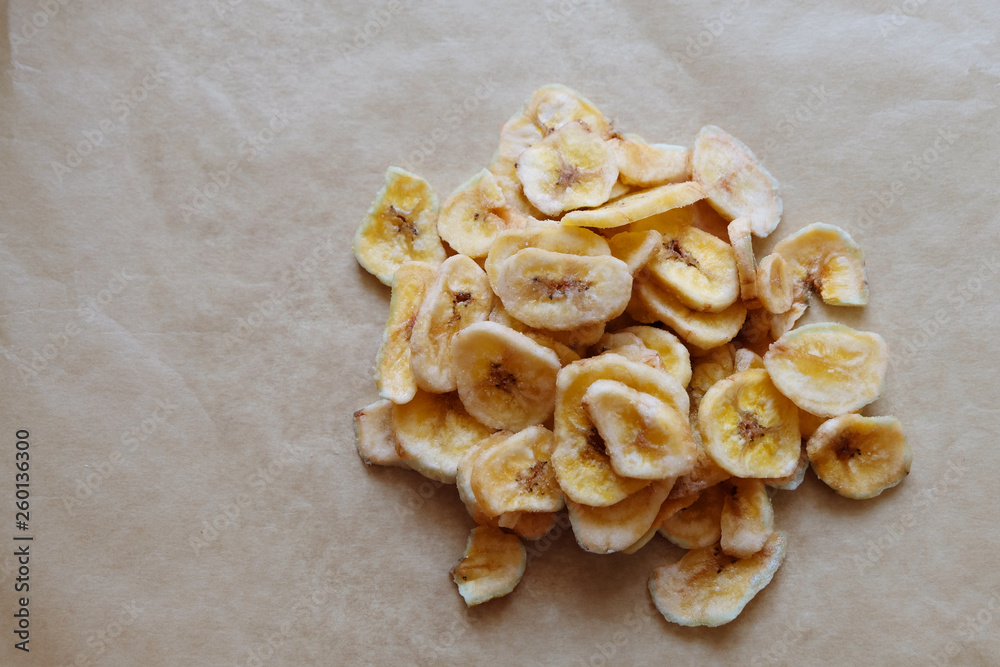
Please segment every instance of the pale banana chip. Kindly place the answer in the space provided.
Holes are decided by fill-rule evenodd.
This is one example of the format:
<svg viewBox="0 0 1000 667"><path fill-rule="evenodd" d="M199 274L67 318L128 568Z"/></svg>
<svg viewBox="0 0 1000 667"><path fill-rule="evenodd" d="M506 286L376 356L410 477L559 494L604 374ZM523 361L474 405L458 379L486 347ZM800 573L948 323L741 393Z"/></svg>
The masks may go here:
<svg viewBox="0 0 1000 667"><path fill-rule="evenodd" d="M425 296L434 280L435 267L425 262L406 262L396 270L392 283L392 294L389 307L389 315L375 363L375 382L381 396L397 403L405 403L412 399L418 387L412 371L410 342L412 331Z"/></svg>
<svg viewBox="0 0 1000 667"><path fill-rule="evenodd" d="M568 513L575 536L579 545L588 552L604 554L625 550L631 547L649 531L673 484L673 478L654 482L613 505L604 507L592 507L571 501L567 502Z"/></svg>
<svg viewBox="0 0 1000 667"><path fill-rule="evenodd" d="M764 480L732 478L722 485L725 499L721 516L721 547L724 553L740 558L749 557L761 550L774 530L774 518L773 509Z"/></svg>
<svg viewBox="0 0 1000 667"><path fill-rule="evenodd" d="M759 163L751 150L736 138L715 126L705 126L699 133L695 141L692 158L693 179L703 185L709 202L725 219L730 220L748 216L752 233L759 237L767 237L778 224L782 211L782 202L778 194L778 183Z"/></svg>
<svg viewBox="0 0 1000 667"><path fill-rule="evenodd" d="M494 598L503 596L513 591L523 575L527 560L527 552L517 536L508 534L499 529L485 526L476 526L470 534L464 555L453 568L451 573L460 593L468 606L474 606Z"/></svg>
<svg viewBox="0 0 1000 667"><path fill-rule="evenodd" d="M374 275L384 284L391 285L394 273L405 261L422 261L437 265L445 260L445 252L437 232L438 202L436 193L423 178L396 167L390 167L386 174L385 183L358 229L353 242L354 254L360 265Z"/></svg>
<svg viewBox="0 0 1000 667"><path fill-rule="evenodd" d="M661 246L658 252L645 266L649 274L666 287L687 307L701 312L721 312L735 303L740 296L740 283L734 251L730 245L693 226L686 226L671 230L661 231Z"/></svg>
<svg viewBox="0 0 1000 667"><path fill-rule="evenodd" d="M636 134L614 135L609 141L616 158L621 182L630 186L651 187L669 183L687 181L691 180L691 151L679 146L659 144L649 144Z"/></svg>
<svg viewBox="0 0 1000 667"><path fill-rule="evenodd" d="M860 248L847 232L839 227L823 223L814 223L785 238L774 247L774 252L780 255L788 262L795 281L808 289L817 291L824 302L833 305L847 305L860 306L868 303L869 293L863 256Z"/></svg>
<svg viewBox="0 0 1000 667"><path fill-rule="evenodd" d="M551 416L554 409L557 373L561 367L559 359L554 351L509 328L493 322L485 321L472 324L455 334L452 340L452 361L459 396L469 413L487 426L515 431L543 422Z"/></svg>
<svg viewBox="0 0 1000 667"><path fill-rule="evenodd" d="M547 215L555 217L565 212L584 207L598 206L608 201L618 176L618 170L614 154L600 134L593 132L584 121L571 121L555 130L523 151L517 159L516 171L526 197L534 206Z"/></svg>
<svg viewBox="0 0 1000 667"><path fill-rule="evenodd" d="M720 484L702 490L696 501L672 515L661 523L660 531L667 539L681 548L690 549L698 549L717 543L721 536L721 518L724 502L724 491Z"/></svg>
<svg viewBox="0 0 1000 667"><path fill-rule="evenodd" d="M562 365L578 360L588 347L598 342L603 335L605 326L603 322L592 325L587 325L563 331L555 331L531 327L510 315L503 306L501 301L497 299L489 316L489 320L509 327L530 337L537 342L555 351Z"/></svg>
<svg viewBox="0 0 1000 667"><path fill-rule="evenodd" d="M739 280L740 297L749 308L758 300L757 280L757 269L754 254L750 224L750 219L746 217L740 217L729 223L728 230L729 239L734 252Z"/></svg>
<svg viewBox="0 0 1000 667"><path fill-rule="evenodd" d="M405 404L392 404L392 423L401 457L407 465L430 479L454 484L459 460L465 451L492 433L491 429L474 419L465 409L456 393L437 394L418 390L413 399Z"/></svg>
<svg viewBox="0 0 1000 667"><path fill-rule="evenodd" d="M382 399L359 410L354 413L354 423L357 451L366 465L379 465L397 467L408 467L401 459L396 449L396 439L392 424L392 401Z"/></svg>
<svg viewBox="0 0 1000 667"><path fill-rule="evenodd" d="M456 254L438 267L434 282L428 290L412 327L410 341L411 355L410 362L417 385L426 391L441 392L454 391L457 386L453 368L451 347L453 336L464 327L487 318L492 308L494 298L485 272L469 257Z"/></svg>
<svg viewBox="0 0 1000 667"><path fill-rule="evenodd" d="M777 388L801 408L820 417L832 417L855 411L877 399L883 391L888 363L888 348L882 337L875 333L858 331L844 325L826 322L802 326L786 334L772 344L764 358L766 368Z"/></svg>
<svg viewBox="0 0 1000 667"><path fill-rule="evenodd" d="M564 499L550 461L555 444L552 432L542 426L532 426L496 441L472 461L469 483L477 502L486 514L493 517L510 512L553 512L562 508Z"/></svg>
<svg viewBox="0 0 1000 667"><path fill-rule="evenodd" d="M552 460L561 486L568 498L579 503L597 507L612 505L650 483L645 480L623 477L614 472L605 445L583 407L583 396L594 381L602 379L619 381L638 391L650 394L684 414L689 410L689 398L675 378L666 373L626 359L617 354L605 353L600 356L575 362L561 369L557 378L557 393L554 425L557 447Z"/></svg>
<svg viewBox="0 0 1000 667"><path fill-rule="evenodd" d="M787 312L792 307L795 300L795 286L789 265L780 254L772 253L761 260L756 271L756 283L755 288L757 297L765 309L771 313L779 314Z"/></svg>
<svg viewBox="0 0 1000 667"><path fill-rule="evenodd" d="M771 478L784 476L793 472L799 458L801 446L798 421L798 410L794 403L780 393L764 369L751 369L736 373L716 383L705 395L699 407L698 425L706 451L719 466L733 475L745 478Z"/></svg>
<svg viewBox="0 0 1000 667"><path fill-rule="evenodd" d="M611 255L608 241L588 229L569 228L553 223L534 223L522 230L508 231L500 234L491 245L484 267L493 290L497 289L500 266L520 250L531 247L560 253L591 256Z"/></svg>
<svg viewBox="0 0 1000 667"><path fill-rule="evenodd" d="M602 379L592 383L582 398L584 408L604 442L614 471L621 476L653 480L677 477L692 471L696 452L687 415L648 394L637 391L620 382Z"/></svg>
<svg viewBox="0 0 1000 667"><path fill-rule="evenodd" d="M770 582L786 554L787 540L783 532L775 531L759 552L747 558L737 559L722 552L720 544L689 552L677 563L662 566L653 571L649 581L649 590L658 609L668 621L685 626L706 626L713 627L725 624L736 618L754 596Z"/></svg>
<svg viewBox="0 0 1000 667"><path fill-rule="evenodd" d="M633 297L628 307L631 314L638 319L644 316L652 315L656 321L663 322L687 342L703 349L709 349L728 342L738 334L746 317L747 308L738 300L723 311L716 313L710 313L693 310L680 301L673 291L657 283L643 270L636 276ZM631 304L637 300L639 308L646 311L634 309Z"/></svg>
<svg viewBox="0 0 1000 667"><path fill-rule="evenodd" d="M663 329L651 326L637 325L618 330L618 333L625 333L634 335L648 348L656 352L659 356L664 370L676 378L682 386L686 387L691 379L692 369L689 351L675 335Z"/></svg>
<svg viewBox="0 0 1000 667"><path fill-rule="evenodd" d="M584 256L553 252L536 248L527 248L517 252L500 266L496 291L506 310L517 319L533 327L557 330L565 330L604 322L622 313L631 295L632 277L625 263L610 256Z"/></svg>
<svg viewBox="0 0 1000 667"><path fill-rule="evenodd" d="M631 554L636 552L648 543L658 533L662 523L673 516L682 509L686 508L692 504L697 500L699 494L696 493L688 496L664 501L647 532L634 543L622 552L627 554ZM671 495L673 495L671 488Z"/></svg>
<svg viewBox="0 0 1000 667"><path fill-rule="evenodd" d="M499 527L496 519L486 514L476 499L471 484L471 476L473 468L478 464L479 457L492 447L501 443L512 434L508 431L498 431L480 440L464 450L457 462L455 482L459 496L471 517L480 525L489 525L495 527Z"/></svg>
<svg viewBox="0 0 1000 667"><path fill-rule="evenodd" d="M634 274L641 269L659 252L662 241L661 235L655 229L641 232L623 232L613 235L608 241L612 255L628 265L630 273Z"/></svg>
<svg viewBox="0 0 1000 667"><path fill-rule="evenodd" d="M788 310L782 313L770 315L770 335L775 341L779 339L794 328L799 318L803 315L807 308L806 302L802 301L796 300Z"/></svg>
<svg viewBox="0 0 1000 667"><path fill-rule="evenodd" d="M912 454L900 422L892 417L865 417L855 414L847 414L827 421L809 438L806 448L813 470L821 480L841 495L857 499L871 498L896 485L909 473Z"/></svg>
<svg viewBox="0 0 1000 667"><path fill-rule="evenodd" d="M805 474L809 467L809 462L804 441L803 443L799 459L795 470L790 474L784 477L776 478L764 478L760 480L770 487L775 489L789 491L797 489L804 482ZM801 429L801 415L807 414L800 410L800 431Z"/></svg>
<svg viewBox="0 0 1000 667"><path fill-rule="evenodd" d="M735 350L734 363L734 371L742 371L752 369L765 369L762 357L756 353L749 349L743 348Z"/></svg>
<svg viewBox="0 0 1000 667"><path fill-rule="evenodd" d="M458 188L443 204L437 222L438 233L455 251L476 258L486 256L494 239L505 230L522 228L526 223L526 217L509 212L504 194L493 174L484 169Z"/></svg>
<svg viewBox="0 0 1000 667"><path fill-rule="evenodd" d="M708 390L718 382L731 375L736 371L736 347L731 343L726 343L719 346L703 351L692 360L692 377L688 388L692 401L692 405L697 407Z"/></svg>
<svg viewBox="0 0 1000 667"><path fill-rule="evenodd" d="M572 226L604 228L620 227L674 209L688 206L705 197L705 191L697 182L689 182L668 184L627 194L598 208L572 211L563 216L560 221L563 225Z"/></svg>

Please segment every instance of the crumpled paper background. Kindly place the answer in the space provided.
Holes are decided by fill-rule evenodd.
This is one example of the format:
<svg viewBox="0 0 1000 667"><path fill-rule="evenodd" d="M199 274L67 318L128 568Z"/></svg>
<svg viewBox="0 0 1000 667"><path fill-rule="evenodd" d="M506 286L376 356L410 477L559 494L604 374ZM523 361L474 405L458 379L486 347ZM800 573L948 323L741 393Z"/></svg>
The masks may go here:
<svg viewBox="0 0 1000 667"><path fill-rule="evenodd" d="M1000 198L996 184L1000 10L985 0L952 4L932 0L772 3L738 0L702 3L578 0L473 4L411 0L317 3L282 0L170 0L138 6L73 0L14 0L5 4L0 153L0 507L0 663L41 665L564 664L995 664L1000 651L997 503L997 366L990 342L998 320ZM656 141L689 145L702 124L719 124L750 145L783 186L784 222L757 251L806 224L821 220L848 228L864 249L873 299L865 310L813 307L808 321L830 318L883 334L894 358L885 396L866 412L900 417L915 451L911 475L902 485L869 502L841 499L810 475L799 490L775 495L776 523L789 533L790 554L774 580L734 623L718 629L684 629L662 621L645 592L649 572L683 553L659 538L635 555L586 555L569 534L532 545L529 569L513 595L467 611L448 575L472 525L454 490L398 469L365 469L355 454L351 412L376 399L371 370L390 294L351 257L350 238L392 163L420 172L444 196L490 160L501 125L538 86L555 81L578 89L626 130ZM15 649L15 534L31 534L29 654ZM30 529L14 529L15 433L30 431Z"/></svg>

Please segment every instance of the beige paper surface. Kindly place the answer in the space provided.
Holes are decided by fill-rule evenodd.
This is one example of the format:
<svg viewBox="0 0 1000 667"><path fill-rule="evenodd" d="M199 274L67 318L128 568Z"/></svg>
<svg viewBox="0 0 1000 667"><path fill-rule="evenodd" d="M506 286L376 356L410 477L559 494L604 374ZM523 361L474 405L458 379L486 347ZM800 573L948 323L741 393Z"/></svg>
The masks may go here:
<svg viewBox="0 0 1000 667"><path fill-rule="evenodd" d="M11 0L4 14L0 194L0 664L62 665L545 664L996 664L1000 651L1000 576L997 572L997 364L992 341L999 320L998 9L989 1L670 3L575 0L481 4L400 0L369 4L242 0L134 3ZM702 124L719 124L752 146L781 184L786 214L772 241L817 220L845 226L865 249L872 299L865 310L813 308L809 321L831 318L884 335L894 355L886 395L868 411L902 419L915 452L911 475L900 487L866 503L839 498L811 475L799 490L775 495L776 524L789 533L789 556L772 584L728 627L686 629L662 621L645 590L649 572L683 553L659 538L633 556L585 554L570 535L531 546L534 557L514 594L467 611L448 574L473 526L452 487L433 485L411 471L364 468L355 453L351 413L376 398L371 369L388 306L389 291L355 264L350 239L391 163L421 172L443 197L489 161L502 124L537 87L554 81L579 89L625 130L655 141L689 145ZM26 532L15 529L15 443L22 428L30 441L30 522ZM28 597L30 654L15 649L18 597ZM18 593L16 547L30 544L30 593Z"/></svg>

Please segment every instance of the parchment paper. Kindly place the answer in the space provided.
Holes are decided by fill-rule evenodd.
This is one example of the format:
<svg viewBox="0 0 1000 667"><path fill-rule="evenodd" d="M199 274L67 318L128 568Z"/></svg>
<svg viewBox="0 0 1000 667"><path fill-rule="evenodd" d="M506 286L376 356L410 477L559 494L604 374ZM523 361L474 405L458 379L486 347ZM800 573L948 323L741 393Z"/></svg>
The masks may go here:
<svg viewBox="0 0 1000 667"><path fill-rule="evenodd" d="M136 3L10 0L3 11L0 278L0 663L13 665L604 664L996 664L1000 655L1000 601L995 333L998 322L998 10L995 3L928 0L829 2L602 2L597 0L485 3L391 0L369 3L225 0ZM734 623L718 629L685 629L662 621L645 590L649 572L684 553L659 538L635 555L586 555L570 535L532 545L530 567L513 595L467 611L448 574L473 526L452 486L434 486L412 471L364 468L354 451L352 412L376 399L372 369L390 292L355 264L349 241L391 164L425 175L443 197L488 162L502 124L538 85L564 83L589 97L624 130L654 141L689 145L702 124L719 124L753 147L783 187L784 222L758 250L811 222L845 226L864 248L872 297L864 310L813 307L807 322L829 318L882 333L893 351L887 393L866 411L902 419L915 455L905 483L871 502L841 499L810 474L800 489L775 495L776 524L789 533L790 554L775 578ZM15 452L19 430L30 433L30 519L27 531L15 528ZM29 654L14 648L21 596L29 598ZM16 547L30 544L30 593L18 593Z"/></svg>

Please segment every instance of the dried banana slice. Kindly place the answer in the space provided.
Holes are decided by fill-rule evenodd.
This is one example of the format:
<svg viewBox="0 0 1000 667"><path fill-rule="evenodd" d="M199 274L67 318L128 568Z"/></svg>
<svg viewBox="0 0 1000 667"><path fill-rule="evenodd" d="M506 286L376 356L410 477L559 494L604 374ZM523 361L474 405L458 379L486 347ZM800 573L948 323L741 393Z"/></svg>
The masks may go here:
<svg viewBox="0 0 1000 667"><path fill-rule="evenodd" d="M618 170L614 155L608 144L583 121L571 121L555 130L523 151L517 159L516 171L526 197L537 209L552 217L577 208L598 206L608 201L618 176Z"/></svg>
<svg viewBox="0 0 1000 667"><path fill-rule="evenodd" d="M605 379L621 382L638 391L652 395L683 414L689 410L689 401L686 393L676 380L666 373L606 352L600 356L575 362L560 370L557 380L557 392L554 424L557 447L552 460L561 486L567 497L575 502L596 507L608 506L618 502L648 484L649 480L622 477L614 472L605 445L583 406L583 397L587 390L596 380Z"/></svg>
<svg viewBox="0 0 1000 667"><path fill-rule="evenodd" d="M800 434L804 441L810 438L813 434L827 419L827 418L814 415L800 408L799 413Z"/></svg>
<svg viewBox="0 0 1000 667"><path fill-rule="evenodd" d="M609 380L596 380L586 391L582 400L584 408L604 442L613 470L621 476L653 480L677 477L692 471L696 452L687 416L650 395L635 390L620 382Z"/></svg>
<svg viewBox="0 0 1000 667"><path fill-rule="evenodd" d="M475 258L486 256L494 239L502 232L509 229L518 229L525 226L527 218L508 211L503 191L492 173L484 169L458 188L443 204L437 223L438 234L457 252Z"/></svg>
<svg viewBox="0 0 1000 667"><path fill-rule="evenodd" d="M716 464L733 475L745 478L769 478L780 477L793 473L800 454L801 444L798 421L798 410L794 403L781 394L763 369L751 369L736 373L712 386L705 395L699 407L698 423L705 449Z"/></svg>
<svg viewBox="0 0 1000 667"><path fill-rule="evenodd" d="M530 247L573 255L598 256L611 254L608 241L590 230L564 227L554 223L538 223L529 225L526 229L501 233L492 244L484 266L492 288L497 289L500 266L508 259L521 250Z"/></svg>
<svg viewBox="0 0 1000 667"><path fill-rule="evenodd" d="M708 350L695 358L692 364L692 377L689 387L689 392L694 406L700 406L701 401L710 388L735 372L736 355L737 351L732 343L727 343Z"/></svg>
<svg viewBox="0 0 1000 667"><path fill-rule="evenodd" d="M871 498L898 484L909 472L912 454L900 422L892 417L865 417L855 414L847 414L830 420L821 425L807 442L806 450L813 469L821 480L842 496L858 499Z"/></svg>
<svg viewBox="0 0 1000 667"><path fill-rule="evenodd" d="M651 187L669 183L687 181L691 180L691 152L683 147L663 144L649 144L636 134L614 135L609 141L616 158L621 182L627 185L643 187Z"/></svg>
<svg viewBox="0 0 1000 667"><path fill-rule="evenodd" d="M540 539L550 532L555 525L557 517L557 513L553 512L522 512L511 530L517 535L523 539L534 540Z"/></svg>
<svg viewBox="0 0 1000 667"><path fill-rule="evenodd" d="M645 266L655 255L660 249L662 241L661 235L655 229L641 232L624 232L613 235L608 241L612 255L628 265L630 273L634 274Z"/></svg>
<svg viewBox="0 0 1000 667"><path fill-rule="evenodd" d="M428 478L454 484L459 460L465 451L492 433L491 429L474 419L465 409L456 393L437 394L418 390L413 399L405 404L392 404L392 426L397 438L398 450L405 463Z"/></svg>
<svg viewBox="0 0 1000 667"><path fill-rule="evenodd" d="M492 447L500 443L512 434L508 431L498 431L480 440L465 450L458 459L455 482L458 493L469 514L477 524L498 527L496 520L485 513L476 499L471 484L471 474L473 469L478 463L479 457Z"/></svg>
<svg viewBox="0 0 1000 667"><path fill-rule="evenodd" d="M823 223L814 223L785 238L774 247L774 252L780 255L788 262L796 282L808 289L817 291L824 302L833 305L845 305L860 306L868 303L869 295L863 256L860 248L846 231L836 226Z"/></svg>
<svg viewBox="0 0 1000 667"><path fill-rule="evenodd" d="M734 253L739 280L740 298L751 308L757 300L757 271L752 243L752 238L749 218L741 217L730 222L728 229L728 235Z"/></svg>
<svg viewBox="0 0 1000 667"><path fill-rule="evenodd" d="M704 186L709 203L725 218L731 221L740 217L749 217L752 234L766 238L778 224L782 210L782 202L778 194L778 184L771 174L761 166L750 149L730 134L715 126L705 126L699 133L695 141L692 158L693 179Z"/></svg>
<svg viewBox="0 0 1000 667"><path fill-rule="evenodd" d="M709 349L728 342L738 334L746 317L747 308L738 300L723 311L716 313L709 313L693 310L680 301L673 291L658 284L644 270L637 274L632 302L638 300L640 308L643 308L657 320L668 326L687 342L703 349ZM635 317L643 313L633 309L630 301L629 312Z"/></svg>
<svg viewBox="0 0 1000 667"><path fill-rule="evenodd" d="M472 461L469 483L478 504L488 516L494 517L511 512L553 512L562 508L564 500L550 461L555 444L552 432L540 425L535 425L496 441Z"/></svg>
<svg viewBox="0 0 1000 667"><path fill-rule="evenodd" d="M771 313L778 314L787 312L793 305L795 301L795 286L789 265L780 254L773 253L764 257L759 264L756 271L756 282L755 289L757 297L765 309Z"/></svg>
<svg viewBox="0 0 1000 667"><path fill-rule="evenodd" d="M605 507L592 507L571 501L567 502L568 513L575 536L579 545L588 552L604 554L626 550L632 546L649 531L673 484L673 478L654 482L613 505Z"/></svg>
<svg viewBox="0 0 1000 667"><path fill-rule="evenodd" d="M453 336L464 327L487 318L492 308L494 298L485 272L469 257L456 254L438 267L434 282L428 290L412 327L410 341L412 370L417 385L426 391L441 392L454 391L457 386L453 368L451 347Z"/></svg>
<svg viewBox="0 0 1000 667"><path fill-rule="evenodd" d="M684 626L706 626L713 627L725 624L736 618L752 598L770 582L785 556L787 548L787 539L781 531L775 531L761 550L748 558L740 559L724 554L718 544L689 552L679 562L658 567L652 574L649 581L649 590L658 609L668 621Z"/></svg>
<svg viewBox="0 0 1000 667"><path fill-rule="evenodd" d="M445 260L445 252L437 232L438 202L437 195L425 179L397 167L390 167L386 174L385 183L358 229L353 242L353 250L359 264L386 285L391 285L393 274L406 261L423 261L436 265Z"/></svg>
<svg viewBox="0 0 1000 667"><path fill-rule="evenodd" d="M406 262L397 269L393 278L389 314L375 364L375 382L381 396L397 403L405 403L412 399L417 389L411 365L410 339L417 315L427 292L434 281L435 267L425 262Z"/></svg>
<svg viewBox="0 0 1000 667"><path fill-rule="evenodd" d="M741 371L747 370L755 368L758 369L765 369L762 357L751 350L744 348L740 348L735 351L734 362L734 371Z"/></svg>
<svg viewBox="0 0 1000 667"><path fill-rule="evenodd" d="M620 227L670 210L688 206L705 197L705 191L697 182L689 182L668 184L624 195L614 201L595 209L570 211L559 220L563 225L584 227L607 228Z"/></svg>
<svg viewBox="0 0 1000 667"><path fill-rule="evenodd" d="M774 519L773 508L763 480L732 478L722 485L725 499L721 516L721 547L724 553L740 558L749 557L761 550L774 530Z"/></svg>
<svg viewBox="0 0 1000 667"><path fill-rule="evenodd" d="M622 550L623 553L630 554L635 553L649 542L658 532L662 523L673 516L679 511L688 507L698 499L698 493L687 496L664 501L647 532L634 543L626 549ZM673 495L672 489L669 495Z"/></svg>
<svg viewBox="0 0 1000 667"><path fill-rule="evenodd" d="M721 536L721 517L725 495L721 485L715 485L702 491L696 501L662 522L660 531L667 539L681 548L690 549L698 549L717 543Z"/></svg>
<svg viewBox="0 0 1000 667"><path fill-rule="evenodd" d="M692 226L661 232L662 239L660 251L647 263L646 270L661 284L671 289L674 296L689 308L704 312L720 312L734 304L740 295L740 281L734 251L731 246L708 233Z"/></svg>
<svg viewBox="0 0 1000 667"><path fill-rule="evenodd" d="M773 343L764 357L765 366L777 388L801 408L820 417L832 417L855 411L877 399L883 391L888 363L888 347L882 337L875 333L858 331L844 325L826 322L802 326L786 334Z"/></svg>
<svg viewBox="0 0 1000 667"><path fill-rule="evenodd" d="M604 322L622 313L631 297L632 277L625 263L610 256L584 256L553 252L536 248L525 248L506 260L499 270L496 291L507 311L517 319L533 327L557 330L565 330Z"/></svg>
<svg viewBox="0 0 1000 667"><path fill-rule="evenodd" d="M799 459L795 470L790 475L779 478L764 478L760 480L770 487L779 490L791 491L796 489L801 485L804 480L806 471L809 467L809 462L806 451L805 444L803 443ZM800 420L802 414L807 414L800 410ZM800 422L800 431L801 429L801 420Z"/></svg>
<svg viewBox="0 0 1000 667"><path fill-rule="evenodd" d="M378 465L398 467L408 467L401 459L396 449L396 438L392 426L392 402L383 398L353 413L357 451L366 465Z"/></svg>
<svg viewBox="0 0 1000 667"><path fill-rule="evenodd" d="M451 347L453 368L459 396L469 413L486 425L494 428L519 431L531 425L543 422L552 414L554 408L557 373L562 366L556 353L525 335L493 322L485 321L472 324L455 334Z"/></svg>
<svg viewBox="0 0 1000 667"><path fill-rule="evenodd" d="M686 387L691 379L692 369L689 351L675 335L663 329L644 325L638 325L619 330L618 333L625 333L634 335L648 348L656 352L659 356L664 370L676 378L682 387Z"/></svg>
<svg viewBox="0 0 1000 667"><path fill-rule="evenodd" d="M797 300L796 299L790 309L783 313L770 315L770 335L775 341L779 339L788 332L792 330L798 320L804 313L807 308L806 302Z"/></svg>
<svg viewBox="0 0 1000 667"><path fill-rule="evenodd" d="M513 591L523 575L527 560L527 552L518 537L504 532L496 527L476 526L471 532L464 555L452 569L451 574L467 606L477 605L497 597L501 597Z"/></svg>

